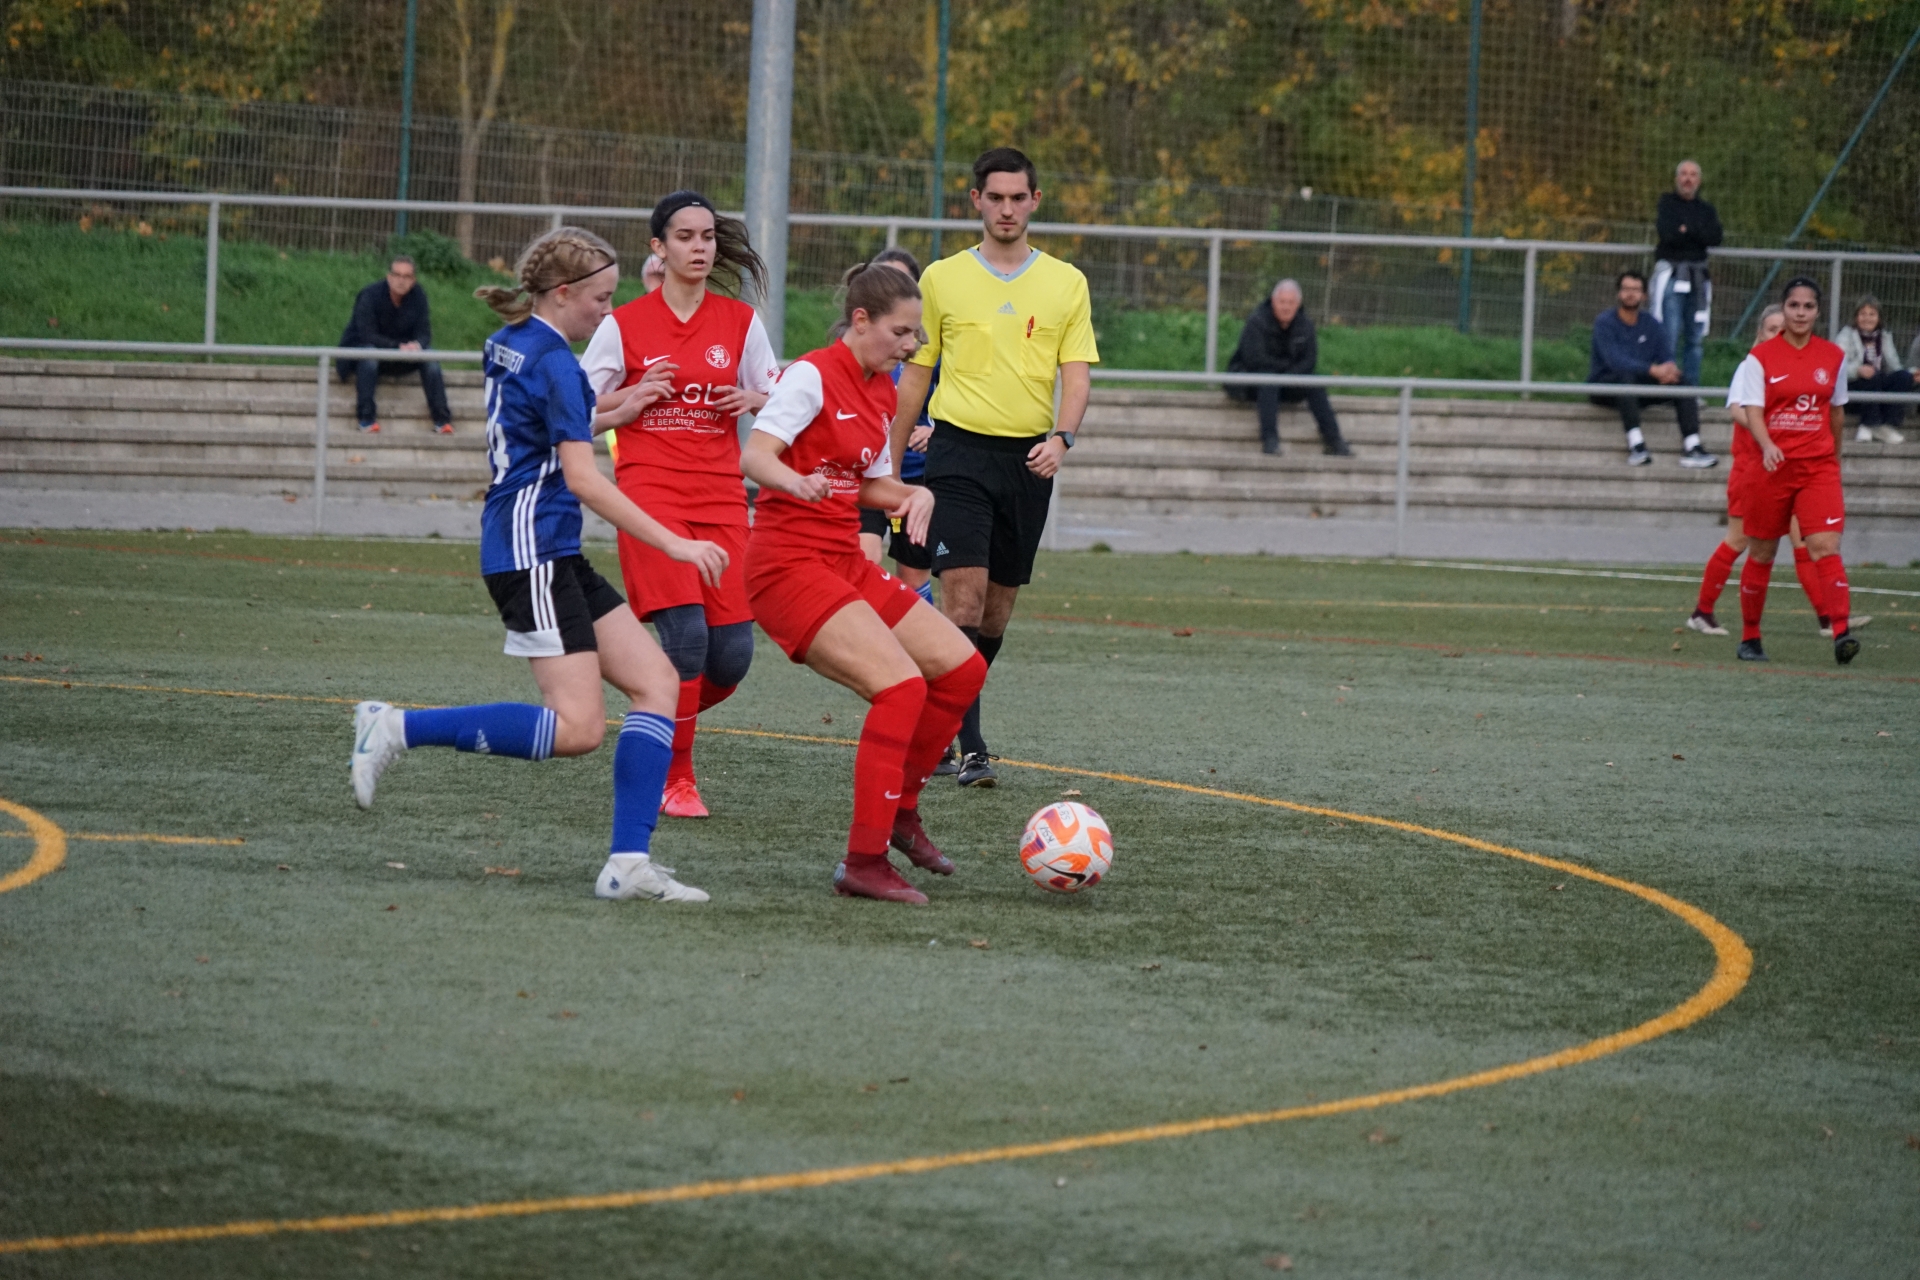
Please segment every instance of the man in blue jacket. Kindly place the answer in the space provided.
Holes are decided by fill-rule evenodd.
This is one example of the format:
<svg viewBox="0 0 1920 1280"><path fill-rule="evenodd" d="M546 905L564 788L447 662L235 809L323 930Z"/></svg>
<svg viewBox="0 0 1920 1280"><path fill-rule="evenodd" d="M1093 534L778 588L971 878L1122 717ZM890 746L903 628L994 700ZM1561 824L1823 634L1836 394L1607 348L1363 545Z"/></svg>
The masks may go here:
<svg viewBox="0 0 1920 1280"><path fill-rule="evenodd" d="M417 284L417 268L410 257L397 255L391 259L386 277L365 287L356 297L352 316L341 337L339 346L419 352L432 346L428 303L424 288ZM433 430L441 435L454 432L441 367L435 362L382 361L371 359L338 361L337 370L341 379L354 378L357 388L357 422L361 431L379 432L376 393L380 376L418 372L428 403Z"/></svg>
<svg viewBox="0 0 1920 1280"><path fill-rule="evenodd" d="M1598 315L1593 325L1588 382L1634 385L1676 385L1682 378L1664 325L1642 311L1646 299L1647 279L1635 270L1622 271L1616 281L1616 307ZM1643 466L1653 461L1640 426L1643 396L1594 397L1593 404L1618 410L1627 437L1629 466ZM1718 459L1703 449L1699 432L1699 402L1691 396L1671 399L1678 419L1682 442L1682 467L1705 468L1716 466Z"/></svg>

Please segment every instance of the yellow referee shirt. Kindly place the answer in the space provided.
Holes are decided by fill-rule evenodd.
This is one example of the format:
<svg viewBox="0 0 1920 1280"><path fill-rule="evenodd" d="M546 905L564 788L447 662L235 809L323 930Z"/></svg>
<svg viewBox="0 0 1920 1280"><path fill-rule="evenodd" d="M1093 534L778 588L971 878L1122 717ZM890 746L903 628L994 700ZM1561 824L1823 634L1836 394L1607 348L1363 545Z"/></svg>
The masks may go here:
<svg viewBox="0 0 1920 1280"><path fill-rule="evenodd" d="M975 248L930 265L922 274L923 326L929 338L911 360L928 368L940 362L940 382L931 400L930 416L979 434L1010 437L1037 436L1054 429L1053 389L1059 364L1071 362L1098 363L1087 281L1078 269L1036 249L1021 268L1005 276L987 264Z"/></svg>

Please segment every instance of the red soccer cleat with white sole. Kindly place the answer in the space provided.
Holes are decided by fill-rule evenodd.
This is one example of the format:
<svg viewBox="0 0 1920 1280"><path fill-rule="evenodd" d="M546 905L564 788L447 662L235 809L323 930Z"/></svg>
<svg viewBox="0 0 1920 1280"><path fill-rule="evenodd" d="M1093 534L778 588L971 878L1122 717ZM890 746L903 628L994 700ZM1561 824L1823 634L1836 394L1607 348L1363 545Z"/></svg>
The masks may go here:
<svg viewBox="0 0 1920 1280"><path fill-rule="evenodd" d="M665 786L662 801L662 812L671 817L691 819L704 819L710 816L709 809L704 805L693 779L669 779Z"/></svg>
<svg viewBox="0 0 1920 1280"><path fill-rule="evenodd" d="M927 896L911 886L886 859L846 860L836 866L834 874L834 892L841 896L854 896L923 906L929 902Z"/></svg>
<svg viewBox="0 0 1920 1280"><path fill-rule="evenodd" d="M890 842L892 847L906 855L915 867L940 875L952 875L956 865L935 846L926 833L917 810L897 810Z"/></svg>

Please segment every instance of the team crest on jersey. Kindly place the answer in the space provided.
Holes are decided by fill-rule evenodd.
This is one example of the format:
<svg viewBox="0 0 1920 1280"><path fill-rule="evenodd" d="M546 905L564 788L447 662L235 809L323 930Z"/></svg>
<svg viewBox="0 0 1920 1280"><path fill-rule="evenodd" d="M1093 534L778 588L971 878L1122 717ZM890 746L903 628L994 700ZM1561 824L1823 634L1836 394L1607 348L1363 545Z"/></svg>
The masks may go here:
<svg viewBox="0 0 1920 1280"><path fill-rule="evenodd" d="M728 367L731 359L730 354L724 345L717 344L708 348L705 354L705 358L709 364L717 369L724 369Z"/></svg>
<svg viewBox="0 0 1920 1280"><path fill-rule="evenodd" d="M1830 374L1824 367L1815 369L1814 376L1815 381L1820 385L1825 386L1830 380Z"/></svg>

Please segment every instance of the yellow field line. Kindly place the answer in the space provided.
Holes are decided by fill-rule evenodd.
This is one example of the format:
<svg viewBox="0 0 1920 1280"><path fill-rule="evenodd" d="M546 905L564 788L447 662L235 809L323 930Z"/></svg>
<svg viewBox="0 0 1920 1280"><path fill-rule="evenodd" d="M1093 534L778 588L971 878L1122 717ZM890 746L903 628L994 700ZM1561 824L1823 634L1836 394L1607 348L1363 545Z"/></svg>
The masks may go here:
<svg viewBox="0 0 1920 1280"><path fill-rule="evenodd" d="M73 832L65 834L69 841L128 843L151 843L184 845L238 846L246 844L244 838L202 837L147 833L96 833ZM31 838L32 832L0 831L0 838Z"/></svg>
<svg viewBox="0 0 1920 1280"><path fill-rule="evenodd" d="M264 701L304 702L355 705L361 700L353 698L254 692L183 687L156 686L140 684L70 681L53 678L14 676L0 676L0 682L68 688L80 688L167 693Z"/></svg>
<svg viewBox="0 0 1920 1280"><path fill-rule="evenodd" d="M1690 1026L1732 1001L1750 978L1753 956L1741 937L1707 913L1658 890L1573 863L1423 825L1250 794L1106 771L1007 759L1010 766L1231 800L1421 835L1532 864L1626 892L1675 915L1706 938L1715 952L1715 967L1707 982L1683 1003L1634 1027L1545 1055L1436 1082L1297 1107L1248 1112L1093 1133L1044 1142L1006 1145L944 1154L735 1179L708 1180L631 1191L296 1219L267 1219L0 1241L0 1255L60 1251L103 1246L176 1243L524 1217L564 1212L598 1211L820 1187L1198 1135L1267 1124L1345 1114L1482 1088L1593 1061ZM0 809L26 822L37 843L34 858L20 871L0 881L0 892L20 887L56 868L64 858L65 838L58 827L31 811L0 799ZM845 746L855 745L849 739L749 729L715 729L722 734Z"/></svg>

